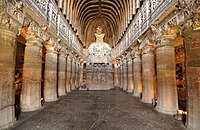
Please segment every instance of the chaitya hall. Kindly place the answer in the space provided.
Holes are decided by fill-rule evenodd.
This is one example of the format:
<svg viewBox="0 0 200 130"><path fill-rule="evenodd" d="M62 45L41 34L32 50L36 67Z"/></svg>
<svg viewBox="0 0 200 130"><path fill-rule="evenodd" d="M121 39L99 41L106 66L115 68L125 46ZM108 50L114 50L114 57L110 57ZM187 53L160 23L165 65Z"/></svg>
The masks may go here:
<svg viewBox="0 0 200 130"><path fill-rule="evenodd" d="M11 129L15 130L30 129L59 129L90 130L104 129L145 130L200 130L200 0L0 0L0 129Z"/></svg>

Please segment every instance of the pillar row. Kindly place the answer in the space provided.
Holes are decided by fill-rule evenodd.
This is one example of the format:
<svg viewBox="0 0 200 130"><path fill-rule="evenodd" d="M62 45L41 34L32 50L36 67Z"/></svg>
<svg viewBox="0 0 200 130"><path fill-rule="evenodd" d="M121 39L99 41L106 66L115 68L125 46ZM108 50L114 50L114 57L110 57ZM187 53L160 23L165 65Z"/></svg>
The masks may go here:
<svg viewBox="0 0 200 130"><path fill-rule="evenodd" d="M41 108L41 88L42 70L42 40L36 37L30 37L32 38L28 38L26 44L24 57L23 74L23 81L21 95L21 111L25 112L28 111L32 111L37 110Z"/></svg>
<svg viewBox="0 0 200 130"><path fill-rule="evenodd" d="M62 48L60 52L59 52L58 71L58 96L61 96L66 95L66 89L65 91L66 81L66 59L65 48L63 51Z"/></svg>
<svg viewBox="0 0 200 130"><path fill-rule="evenodd" d="M133 95L137 97L141 97L142 91L142 77L141 70L142 72L141 68L142 70L141 65L141 59L140 52L136 52L134 60L133 59L134 63L133 62L134 66L133 68L134 78L134 91Z"/></svg>
<svg viewBox="0 0 200 130"><path fill-rule="evenodd" d="M45 73L44 78L45 76L44 81L44 98L46 102L54 101L58 100L57 93L57 55L58 55L57 53L52 46L52 43L48 44L45 45L45 46L47 50L46 52L45 63Z"/></svg>
<svg viewBox="0 0 200 130"><path fill-rule="evenodd" d="M155 99L155 82L156 84L155 79L155 61L153 52L151 46L147 46L144 52L143 51L142 60L142 85L143 89L142 94L142 101L148 103L152 103L152 100Z"/></svg>
<svg viewBox="0 0 200 130"><path fill-rule="evenodd" d="M178 101L176 83L175 64L175 51L173 46L171 46L171 43L172 39L167 37L167 36L163 37L160 44L163 46L159 46L156 50L157 69L157 104L156 108L158 111L163 113L172 115L177 114L178 106Z"/></svg>

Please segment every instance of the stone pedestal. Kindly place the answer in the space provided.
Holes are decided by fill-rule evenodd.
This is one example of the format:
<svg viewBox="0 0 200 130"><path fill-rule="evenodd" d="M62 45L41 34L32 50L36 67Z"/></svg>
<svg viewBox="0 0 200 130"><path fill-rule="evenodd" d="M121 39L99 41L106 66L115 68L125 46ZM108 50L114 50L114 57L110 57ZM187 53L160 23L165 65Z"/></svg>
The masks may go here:
<svg viewBox="0 0 200 130"><path fill-rule="evenodd" d="M167 38L163 38L161 41L161 45L163 46L158 47L156 51L157 69L157 104L156 109L160 112L167 114L173 115L177 114L178 106L178 102L176 82L175 65L175 52L174 47L171 46L171 39Z"/></svg>
<svg viewBox="0 0 200 130"><path fill-rule="evenodd" d="M67 58L67 64L66 77L66 90L67 94L69 92L71 92L71 58L69 55Z"/></svg>
<svg viewBox="0 0 200 130"><path fill-rule="evenodd" d="M66 81L66 57L65 52L60 52L59 56L58 71L58 96L61 96L66 95L66 89L65 91Z"/></svg>
<svg viewBox="0 0 200 130"><path fill-rule="evenodd" d="M71 70L72 68L71 73L71 90L75 90L75 84L76 72L76 68L75 59L73 57L72 62L72 66Z"/></svg>
<svg viewBox="0 0 200 130"><path fill-rule="evenodd" d="M148 103L152 103L152 100L155 99L155 66L154 55L152 51L150 51L148 52L143 54L142 57L142 88L143 86L142 93L142 101Z"/></svg>
<svg viewBox="0 0 200 130"><path fill-rule="evenodd" d="M42 40L38 38L34 37L30 38L28 38L27 41L25 49L24 59L23 72L23 81L21 95L21 111L25 112L28 111L32 111L37 110L41 108L41 88L42 70Z"/></svg>
<svg viewBox="0 0 200 130"><path fill-rule="evenodd" d="M133 62L134 66L133 68L134 78L134 91L133 96L140 97L141 97L142 91L142 77L141 70L142 72L141 68L142 70L141 65L141 60L140 55L137 55L134 59L134 64Z"/></svg>
<svg viewBox="0 0 200 130"><path fill-rule="evenodd" d="M196 31L194 31L191 29L187 29L184 33L185 54L186 57L185 58L186 75L187 89L187 113L188 111L187 118L187 124L186 122L187 127L193 130L199 130L200 126L200 30Z"/></svg>
<svg viewBox="0 0 200 130"><path fill-rule="evenodd" d="M133 91L133 63L132 59L129 59L128 64L128 88L127 92L132 93Z"/></svg>
<svg viewBox="0 0 200 130"><path fill-rule="evenodd" d="M14 105L15 101L14 97L15 93L15 88L14 84L15 82L15 68L16 48L16 44L15 42L16 38L16 34L8 30L1 29L1 22L0 25L0 68L0 129L6 128L14 124L15 118Z"/></svg>
<svg viewBox="0 0 200 130"><path fill-rule="evenodd" d="M126 91L127 91L128 87L128 78L127 69L128 67L127 62L125 59L123 66L123 90Z"/></svg>
<svg viewBox="0 0 200 130"><path fill-rule="evenodd" d="M55 49L49 48L47 48L46 56L45 61L45 72L44 89L44 98L46 102L54 101L58 100L57 93L57 52L53 50Z"/></svg>

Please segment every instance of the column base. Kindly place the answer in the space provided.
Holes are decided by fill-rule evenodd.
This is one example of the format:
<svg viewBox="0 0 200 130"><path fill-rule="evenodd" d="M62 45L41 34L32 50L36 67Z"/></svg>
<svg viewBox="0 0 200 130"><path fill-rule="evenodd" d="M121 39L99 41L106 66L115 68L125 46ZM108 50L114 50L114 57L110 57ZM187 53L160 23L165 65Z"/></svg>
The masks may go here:
<svg viewBox="0 0 200 130"><path fill-rule="evenodd" d="M16 119L14 113L14 106L11 106L7 107L1 110L0 113L0 130L3 129L5 129L11 126L15 123Z"/></svg>
<svg viewBox="0 0 200 130"><path fill-rule="evenodd" d="M146 103L152 104L152 100L150 101L142 99L141 102Z"/></svg>
<svg viewBox="0 0 200 130"><path fill-rule="evenodd" d="M45 102L53 102L58 100L58 98L53 98L55 99L45 99Z"/></svg>
<svg viewBox="0 0 200 130"><path fill-rule="evenodd" d="M71 92L70 88L68 91L67 89L67 93L70 93Z"/></svg>
<svg viewBox="0 0 200 130"><path fill-rule="evenodd" d="M13 121L1 126L0 125L0 130L3 130L8 128L14 125L16 121L16 117L14 120L13 118Z"/></svg>
<svg viewBox="0 0 200 130"><path fill-rule="evenodd" d="M127 91L127 89L123 87L123 91Z"/></svg>
<svg viewBox="0 0 200 130"><path fill-rule="evenodd" d="M156 106L156 110L161 113L169 115L177 115L177 111L179 110L173 111L169 111L163 110L157 107Z"/></svg>
<svg viewBox="0 0 200 130"><path fill-rule="evenodd" d="M65 93L60 93L57 95L61 96L65 96L67 94Z"/></svg>
<svg viewBox="0 0 200 130"><path fill-rule="evenodd" d="M127 91L128 93L132 93L132 90L128 89Z"/></svg>
<svg viewBox="0 0 200 130"><path fill-rule="evenodd" d="M22 113L23 112L27 112L36 111L42 109L42 106L38 107L30 108L21 108Z"/></svg>
<svg viewBox="0 0 200 130"><path fill-rule="evenodd" d="M72 84L72 86L71 90L75 90L76 89L74 84L73 86Z"/></svg>
<svg viewBox="0 0 200 130"><path fill-rule="evenodd" d="M138 94L137 94L133 93L132 96L137 97L139 97L140 99L141 95L140 93Z"/></svg>

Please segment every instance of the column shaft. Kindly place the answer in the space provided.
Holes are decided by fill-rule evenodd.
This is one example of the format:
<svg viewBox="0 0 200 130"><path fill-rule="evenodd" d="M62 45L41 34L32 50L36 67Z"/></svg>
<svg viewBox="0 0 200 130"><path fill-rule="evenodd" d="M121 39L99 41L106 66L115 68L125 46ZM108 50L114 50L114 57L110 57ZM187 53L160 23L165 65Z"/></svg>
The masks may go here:
<svg viewBox="0 0 200 130"><path fill-rule="evenodd" d="M69 56L67 58L67 69L66 76L67 74L66 79L66 90L67 94L69 92L71 92L71 60Z"/></svg>
<svg viewBox="0 0 200 130"><path fill-rule="evenodd" d="M83 86L83 63L80 64L80 68L79 75L80 73L79 80L80 86Z"/></svg>
<svg viewBox="0 0 200 130"><path fill-rule="evenodd" d="M24 57L23 74L23 81L21 95L21 110L24 111L32 111L37 110L41 108L41 88L42 70L42 44L41 46L42 41L40 39L36 38L31 38L29 39L28 39L26 44Z"/></svg>
<svg viewBox="0 0 200 130"><path fill-rule="evenodd" d="M127 91L128 87L128 78L127 67L128 69L127 65L127 61L125 59L123 66L123 90Z"/></svg>
<svg viewBox="0 0 200 130"><path fill-rule="evenodd" d="M75 84L77 89L79 86L79 65L76 61L76 75L75 80L76 78Z"/></svg>
<svg viewBox="0 0 200 130"><path fill-rule="evenodd" d="M15 101L14 99L15 91L14 87L15 77L15 67L16 49L16 44L15 42L16 38L16 34L10 31L6 30L0 29L0 46L1 44L0 50L1 54L0 55L0 96L0 129L6 128L10 126L14 123L15 119L14 105Z"/></svg>
<svg viewBox="0 0 200 130"><path fill-rule="evenodd" d="M71 75L71 90L75 90L75 83L76 71L76 67L74 57L72 60L72 66L71 70L72 68Z"/></svg>
<svg viewBox="0 0 200 130"><path fill-rule="evenodd" d="M161 112L163 113L170 114L172 115L177 114L178 106L178 101L176 83L175 64L175 52L174 47L170 46L164 46L162 47L157 48L156 52L157 66L157 99L157 104L156 109ZM170 40L166 39L167 40L162 42L166 42L168 45L170 44Z"/></svg>
<svg viewBox="0 0 200 130"><path fill-rule="evenodd" d="M120 68L120 88L123 88L123 65L121 65Z"/></svg>
<svg viewBox="0 0 200 130"><path fill-rule="evenodd" d="M61 53L59 56L58 72L58 95L61 96L66 95L66 89L65 91L66 81L66 58L65 54Z"/></svg>
<svg viewBox="0 0 200 130"><path fill-rule="evenodd" d="M118 85L118 77L117 70L117 66L118 65L114 64L114 86L117 87Z"/></svg>
<svg viewBox="0 0 200 130"><path fill-rule="evenodd" d="M147 54L143 54L142 57L142 84L143 88L142 95L142 101L148 103L152 103L152 101L155 97L154 98L155 94L155 67L154 56L153 52L148 52Z"/></svg>
<svg viewBox="0 0 200 130"><path fill-rule="evenodd" d="M199 130L200 126L200 122L199 124L200 118L200 36L200 30L196 31L195 31L188 29L184 32L185 56L185 60L186 74L187 92L187 113L188 111L187 118L187 127L193 130Z"/></svg>
<svg viewBox="0 0 200 130"><path fill-rule="evenodd" d="M133 68L132 63L133 62L131 58L128 62L128 91L126 92L132 93L133 91L133 69L132 66Z"/></svg>
<svg viewBox="0 0 200 130"><path fill-rule="evenodd" d="M44 90L44 97L46 102L55 101L58 99L57 94L57 53L53 51L49 51L47 50L45 61L45 73Z"/></svg>
<svg viewBox="0 0 200 130"><path fill-rule="evenodd" d="M142 89L142 77L141 70L142 72L141 68L142 70L141 65L141 60L140 56L138 56L134 58L134 65L133 69L134 73L133 71L134 75L134 91L133 95L137 97L141 97Z"/></svg>

